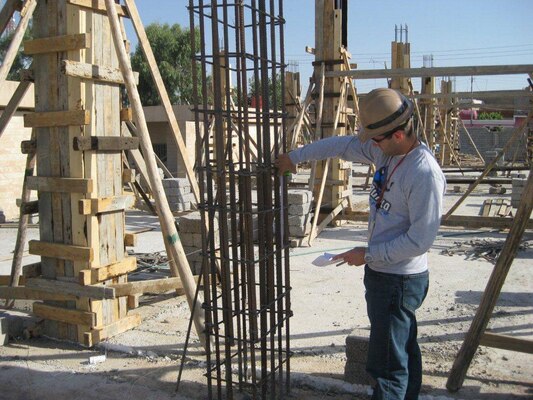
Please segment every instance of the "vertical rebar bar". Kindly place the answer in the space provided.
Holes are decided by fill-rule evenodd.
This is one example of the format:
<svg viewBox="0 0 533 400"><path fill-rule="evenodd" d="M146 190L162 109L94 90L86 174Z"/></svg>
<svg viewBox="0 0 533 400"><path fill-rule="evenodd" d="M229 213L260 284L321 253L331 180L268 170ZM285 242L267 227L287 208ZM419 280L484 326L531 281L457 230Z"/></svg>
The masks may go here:
<svg viewBox="0 0 533 400"><path fill-rule="evenodd" d="M206 246L203 250L206 265L204 290L207 336L213 340L212 353L207 356L207 374L209 397L214 397L212 385L217 385L217 398L233 399L235 389L248 392L253 399L282 398L289 388L289 337L290 297L286 207L286 188L273 167L273 159L286 148L284 107L278 96L278 84L283 88L284 69L282 0L223 0L209 2L190 0L191 28L195 27L193 14L199 20L200 48L195 56L194 69L198 61L201 65L201 79L193 72L195 91L203 93L195 98L203 102L195 107L195 120L197 124L197 170L200 176L202 201L199 207L207 221ZM236 88L229 87L234 77ZM213 229L218 219L218 233ZM211 139L215 147L210 148Z"/></svg>

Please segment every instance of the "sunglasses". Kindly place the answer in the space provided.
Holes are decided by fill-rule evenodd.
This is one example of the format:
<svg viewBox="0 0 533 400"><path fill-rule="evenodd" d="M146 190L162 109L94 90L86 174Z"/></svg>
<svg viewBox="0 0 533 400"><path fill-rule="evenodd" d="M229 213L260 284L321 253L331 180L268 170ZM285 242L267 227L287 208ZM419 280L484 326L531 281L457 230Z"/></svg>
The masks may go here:
<svg viewBox="0 0 533 400"><path fill-rule="evenodd" d="M390 139L397 130L394 130L394 131L387 134L381 138L377 139L378 138L371 138L371 140L375 143L379 143L385 140Z"/></svg>

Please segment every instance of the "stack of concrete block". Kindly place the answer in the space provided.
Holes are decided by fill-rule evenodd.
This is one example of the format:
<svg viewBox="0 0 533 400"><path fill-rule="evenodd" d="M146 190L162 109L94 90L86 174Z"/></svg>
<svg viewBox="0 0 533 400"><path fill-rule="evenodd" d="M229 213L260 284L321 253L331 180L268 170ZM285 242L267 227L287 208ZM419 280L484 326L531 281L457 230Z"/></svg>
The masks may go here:
<svg viewBox="0 0 533 400"><path fill-rule="evenodd" d="M368 353L369 331L361 328L356 328L353 332L346 337L346 362L345 367L344 380L350 383L373 386L374 382L371 376L366 371L366 362Z"/></svg>
<svg viewBox="0 0 533 400"><path fill-rule="evenodd" d="M191 202L195 201L194 193L191 192L191 188L189 180L186 178L172 178L168 179L163 179L162 181L164 190L167 197L168 201L171 211L187 211L191 210Z"/></svg>
<svg viewBox="0 0 533 400"><path fill-rule="evenodd" d="M290 189L288 192L288 215L289 235L292 237L304 237L310 233L312 222L312 214L310 213L312 197L312 192L304 189Z"/></svg>
<svg viewBox="0 0 533 400"><path fill-rule="evenodd" d="M179 231L179 235L193 275L199 275L201 272L203 255L202 254L202 247L203 243L207 243L207 238L203 237L202 232L202 222L200 212L191 212L177 219ZM215 246L218 246L218 232L219 228L217 219L215 219L213 223L214 224Z"/></svg>
<svg viewBox="0 0 533 400"><path fill-rule="evenodd" d="M517 174L512 176L512 182L511 205L513 208L518 208L522 195L525 185L526 187L527 179L524 174Z"/></svg>

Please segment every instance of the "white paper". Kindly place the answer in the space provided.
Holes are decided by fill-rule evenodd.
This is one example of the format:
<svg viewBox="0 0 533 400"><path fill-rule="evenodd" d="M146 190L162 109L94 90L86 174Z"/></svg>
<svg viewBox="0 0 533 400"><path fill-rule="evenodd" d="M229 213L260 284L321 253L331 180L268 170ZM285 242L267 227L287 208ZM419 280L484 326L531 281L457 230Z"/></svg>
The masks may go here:
<svg viewBox="0 0 533 400"><path fill-rule="evenodd" d="M321 267L333 264L338 262L342 262L342 260L333 260L333 257L337 255L336 254L328 253L323 253L325 254L321 255L315 259L311 264L317 266Z"/></svg>

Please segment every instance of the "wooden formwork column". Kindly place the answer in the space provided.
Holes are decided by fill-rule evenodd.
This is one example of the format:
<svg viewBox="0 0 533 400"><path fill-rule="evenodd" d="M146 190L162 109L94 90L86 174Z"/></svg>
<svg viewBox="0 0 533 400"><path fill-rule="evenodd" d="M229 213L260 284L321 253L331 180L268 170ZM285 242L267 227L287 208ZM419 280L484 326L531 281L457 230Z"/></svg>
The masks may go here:
<svg viewBox="0 0 533 400"><path fill-rule="evenodd" d="M435 116L435 99L431 97L427 99L422 99L420 102L421 117L422 117L424 126L426 130L426 136L428 139L427 146L435 153L435 123L436 125ZM431 95L435 94L435 77L425 77L421 79L421 93L425 95Z"/></svg>
<svg viewBox="0 0 533 400"><path fill-rule="evenodd" d="M397 42L393 41L395 42L391 42L391 69L405 69L410 68L410 43ZM402 78L391 78L391 88L401 91L403 94L408 95L410 91L408 82L408 78L400 77Z"/></svg>
<svg viewBox="0 0 533 400"><path fill-rule="evenodd" d="M332 71L342 71L344 62L341 49L343 32L343 17L342 2L337 2L333 0L315 0L315 50L314 75L317 81L321 78L322 63L324 63L326 73ZM337 114L337 110L340 105L340 95L342 78L336 77L325 77L321 121L319 129L321 135L316 139L334 136L346 136L346 113L340 114L336 129L334 129L335 118ZM348 185L349 175L351 171L351 164L336 159L331 161L324 190L322 203L326 209L334 209L351 191ZM324 167L318 162L316 172L316 184L313 197L317 198ZM318 91L314 95L317 108Z"/></svg>
<svg viewBox="0 0 533 400"><path fill-rule="evenodd" d="M69 291L87 292L85 286L97 283L110 284L127 282L127 272L135 267L135 263L125 258L124 236L125 232L123 190L121 150L119 144L114 151L99 152L96 148L83 149L75 148L74 142L80 138L94 136L111 138L120 136L120 81L101 78L97 81L87 77L82 78L74 71L64 66L68 64L91 70L99 66L118 70L118 62L105 11L73 5L67 0L38 1L33 23L35 39L25 44L25 51L34 56L33 66L35 82L35 114L26 115L25 124L35 128L37 147L37 177L30 181L32 188L38 190L39 197L40 241L30 242L30 253L41 255L42 274L47 286L56 285L59 294L68 282ZM53 337L71 340L90 345L103 339L108 335L130 328L139 322L138 317L127 317L127 298L107 299L80 294L75 301L35 303L34 312L45 318L45 333ZM103 212L99 205L102 199L114 205ZM94 274L111 265L113 272Z"/></svg>

